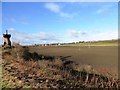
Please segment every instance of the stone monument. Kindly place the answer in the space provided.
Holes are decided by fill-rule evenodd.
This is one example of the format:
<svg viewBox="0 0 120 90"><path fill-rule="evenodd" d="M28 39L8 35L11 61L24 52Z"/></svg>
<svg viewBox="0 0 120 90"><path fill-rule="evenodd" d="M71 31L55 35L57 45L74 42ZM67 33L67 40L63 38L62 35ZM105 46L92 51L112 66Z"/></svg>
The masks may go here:
<svg viewBox="0 0 120 90"><path fill-rule="evenodd" d="M11 47L11 41L10 40L11 34L8 34L8 31L6 29L6 34L3 34L4 42L4 47L7 47L5 46Z"/></svg>

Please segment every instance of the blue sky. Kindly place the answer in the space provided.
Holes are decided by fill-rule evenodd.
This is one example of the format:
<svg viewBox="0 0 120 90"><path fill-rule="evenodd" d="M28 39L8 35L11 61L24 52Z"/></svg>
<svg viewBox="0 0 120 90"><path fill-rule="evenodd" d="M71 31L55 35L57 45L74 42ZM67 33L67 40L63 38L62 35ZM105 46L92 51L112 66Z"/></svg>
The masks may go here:
<svg viewBox="0 0 120 90"><path fill-rule="evenodd" d="M11 40L14 42L18 42L21 44L26 45L30 44L47 43L62 43L79 41L100 40L113 39L117 39L118 35L118 3L116 2L76 2L49 2L3 2L2 5L2 33L5 33L6 28L12 35Z"/></svg>

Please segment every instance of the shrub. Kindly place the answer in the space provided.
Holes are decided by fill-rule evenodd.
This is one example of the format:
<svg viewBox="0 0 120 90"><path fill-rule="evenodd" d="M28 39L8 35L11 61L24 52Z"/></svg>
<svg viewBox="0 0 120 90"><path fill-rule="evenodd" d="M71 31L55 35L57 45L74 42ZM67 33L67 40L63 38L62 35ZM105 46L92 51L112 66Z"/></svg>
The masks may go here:
<svg viewBox="0 0 120 90"><path fill-rule="evenodd" d="M42 59L42 56L35 52L31 53L31 51L30 53L28 48L26 48L23 50L22 57L23 59L28 60L38 61L38 60Z"/></svg>
<svg viewBox="0 0 120 90"><path fill-rule="evenodd" d="M30 60L32 56L32 55L28 50L24 50L23 53L22 57L24 58L22 59L29 60Z"/></svg>
<svg viewBox="0 0 120 90"><path fill-rule="evenodd" d="M31 56L33 60L39 60L40 59L40 55L39 57L38 53L34 52L35 53L30 53L33 55Z"/></svg>

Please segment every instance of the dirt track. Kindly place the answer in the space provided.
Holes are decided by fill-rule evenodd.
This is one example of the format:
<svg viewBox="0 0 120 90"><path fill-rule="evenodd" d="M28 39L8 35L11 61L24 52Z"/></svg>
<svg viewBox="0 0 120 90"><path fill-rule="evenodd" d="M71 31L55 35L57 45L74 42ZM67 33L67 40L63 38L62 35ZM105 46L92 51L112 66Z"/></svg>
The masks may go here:
<svg viewBox="0 0 120 90"><path fill-rule="evenodd" d="M39 47L41 46L37 47L32 47L31 50L33 52L39 52L37 53L46 55L55 56L61 56L66 57L66 59L72 60L78 63L83 64L89 64L96 67L105 67L109 68L115 72L117 72L118 66L118 48L116 47L101 47L103 46L99 47L69 47L65 46L67 47L63 46L65 47L58 46L60 47L56 46L49 46L41 47L43 46Z"/></svg>

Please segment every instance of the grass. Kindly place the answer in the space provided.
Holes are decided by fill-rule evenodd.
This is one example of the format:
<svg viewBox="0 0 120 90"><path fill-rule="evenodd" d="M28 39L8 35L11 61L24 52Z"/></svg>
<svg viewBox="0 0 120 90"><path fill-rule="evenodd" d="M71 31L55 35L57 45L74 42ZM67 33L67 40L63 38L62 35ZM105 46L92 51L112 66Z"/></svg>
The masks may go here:
<svg viewBox="0 0 120 90"><path fill-rule="evenodd" d="M7 49L3 54L3 60L4 60L2 64L3 64L3 75L2 80L3 78L2 84L2 88L42 88L72 88L79 88L83 89L92 87L93 88L98 87L96 88L101 87L103 88L103 86L100 86L101 83L109 83L109 82L104 80L107 79L105 78L110 79L111 84L112 83L112 79L111 79L105 75L99 74L95 72L96 70L90 65L83 65L85 66L79 65L74 64L76 63L71 63L67 60L64 59L60 57L55 57L51 59L52 58L48 56L44 56L44 58L41 58L41 55L34 53L30 53L28 49L22 49L24 48L21 46L18 47L14 47L16 48L7 51ZM98 78L103 82L98 81L98 83L93 82L96 79L94 78ZM25 51L23 50L27 50L27 53L22 53ZM28 60L24 59L24 57L23 56L27 57ZM38 59L34 60L36 56L37 58ZM118 83L114 86L117 87ZM104 84L104 87L108 87L109 86L105 86ZM27 55L23 55L24 54L25 54ZM29 55L28 57L26 56ZM15 58L18 57L20 58ZM113 87L112 85L111 87ZM19 51L21 52L18 52ZM92 80L93 78L93 81ZM115 82L116 84L116 81Z"/></svg>
<svg viewBox="0 0 120 90"><path fill-rule="evenodd" d="M90 42L86 42L73 44L66 44L61 46L118 46L118 40L103 40L105 41L100 41Z"/></svg>

